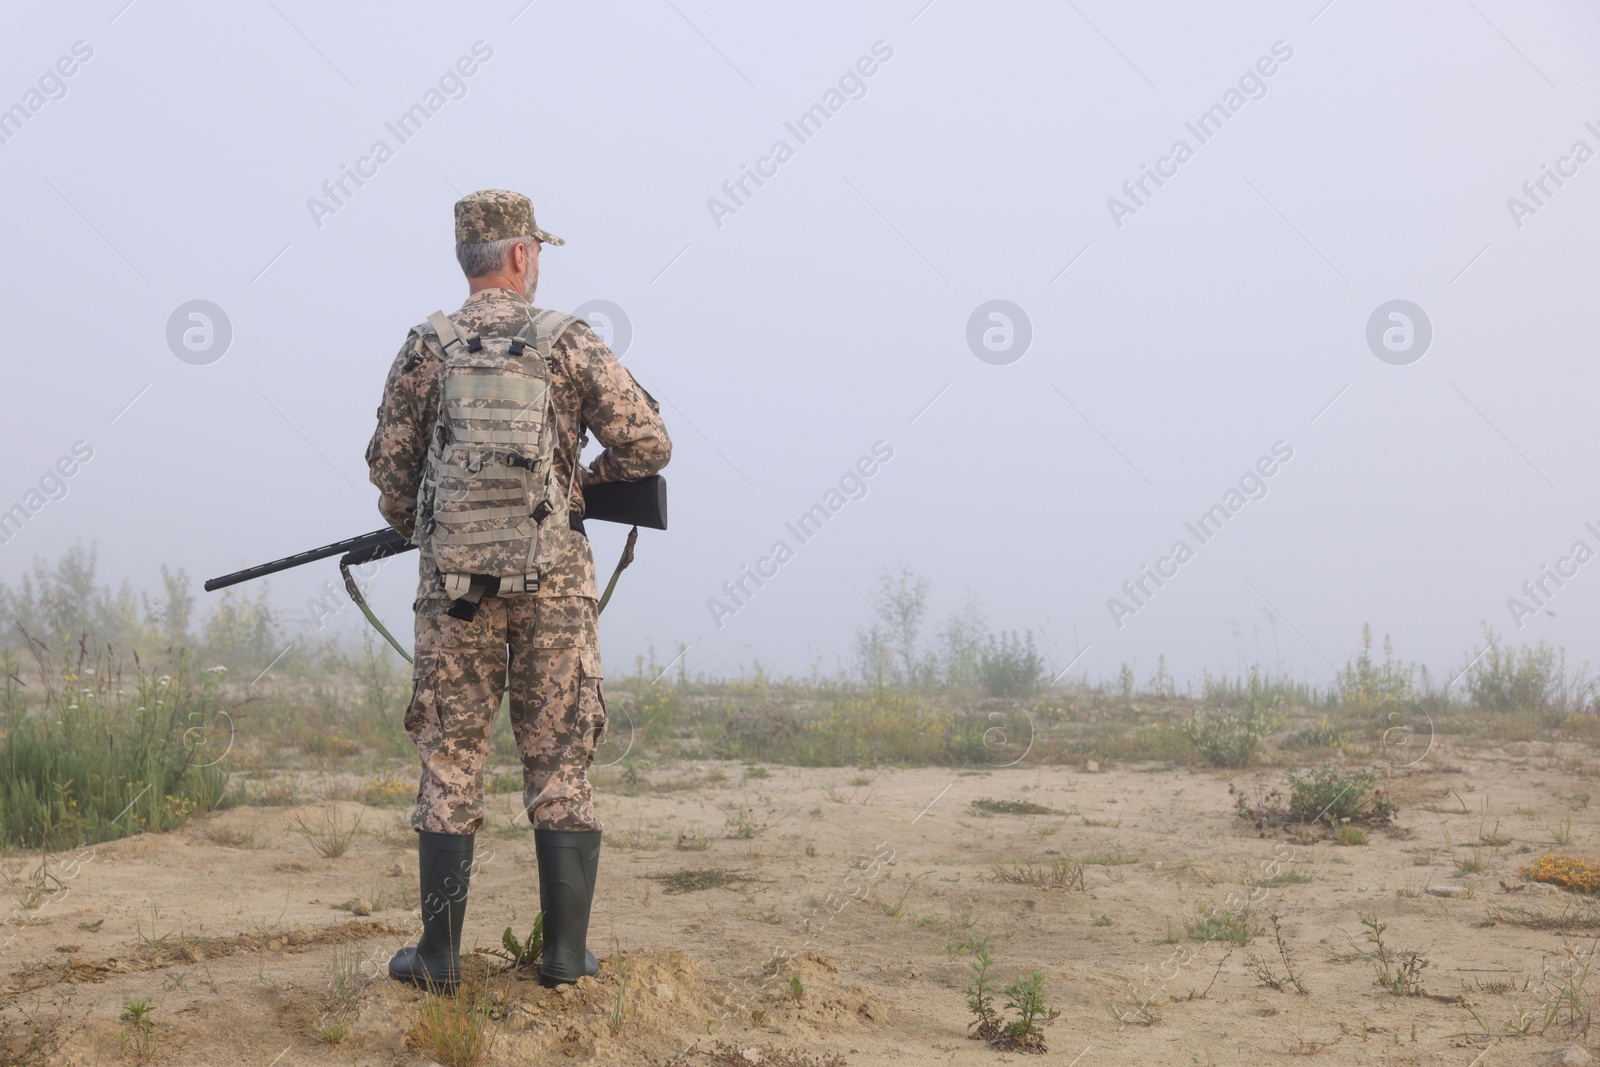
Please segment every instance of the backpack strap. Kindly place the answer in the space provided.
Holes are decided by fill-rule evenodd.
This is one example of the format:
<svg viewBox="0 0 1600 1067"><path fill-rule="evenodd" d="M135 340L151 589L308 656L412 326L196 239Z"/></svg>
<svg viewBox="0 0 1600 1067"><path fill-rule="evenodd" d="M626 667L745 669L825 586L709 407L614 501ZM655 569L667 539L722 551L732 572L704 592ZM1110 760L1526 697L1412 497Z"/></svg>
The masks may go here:
<svg viewBox="0 0 1600 1067"><path fill-rule="evenodd" d="M534 311L530 324L533 330L533 342L536 350L545 361L550 360L552 347L570 326L579 321L577 316L547 309Z"/></svg>
<svg viewBox="0 0 1600 1067"><path fill-rule="evenodd" d="M483 344L477 332L469 332L464 339L449 318L440 310L428 315L427 321L437 335L442 349L447 351L452 344L464 344L468 351L478 351Z"/></svg>

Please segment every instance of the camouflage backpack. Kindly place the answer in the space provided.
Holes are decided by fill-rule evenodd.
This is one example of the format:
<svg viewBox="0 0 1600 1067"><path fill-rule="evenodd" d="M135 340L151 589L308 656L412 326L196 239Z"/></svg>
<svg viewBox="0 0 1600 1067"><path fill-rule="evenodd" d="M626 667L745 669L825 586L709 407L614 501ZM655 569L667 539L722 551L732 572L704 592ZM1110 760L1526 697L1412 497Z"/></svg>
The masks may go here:
<svg viewBox="0 0 1600 1067"><path fill-rule="evenodd" d="M515 337L484 337L473 331L463 335L441 311L430 315L424 333L436 334L442 356L438 417L420 485L416 544L434 557L456 618L471 619L483 595L512 595L537 591L540 575L549 568L561 539L539 535L552 522L566 528L569 508L553 467L557 426L551 393L551 347L577 317L538 309Z"/></svg>

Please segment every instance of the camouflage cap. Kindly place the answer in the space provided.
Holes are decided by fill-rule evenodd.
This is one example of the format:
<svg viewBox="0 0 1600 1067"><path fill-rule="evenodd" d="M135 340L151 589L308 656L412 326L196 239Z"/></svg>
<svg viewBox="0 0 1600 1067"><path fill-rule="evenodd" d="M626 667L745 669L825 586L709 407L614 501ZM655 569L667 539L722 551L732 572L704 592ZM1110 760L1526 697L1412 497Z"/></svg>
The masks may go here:
<svg viewBox="0 0 1600 1067"><path fill-rule="evenodd" d="M545 244L564 245L564 240L537 228L531 201L524 195L504 190L482 190L469 195L456 202L454 209L456 243L461 244L487 243L517 237L534 237Z"/></svg>

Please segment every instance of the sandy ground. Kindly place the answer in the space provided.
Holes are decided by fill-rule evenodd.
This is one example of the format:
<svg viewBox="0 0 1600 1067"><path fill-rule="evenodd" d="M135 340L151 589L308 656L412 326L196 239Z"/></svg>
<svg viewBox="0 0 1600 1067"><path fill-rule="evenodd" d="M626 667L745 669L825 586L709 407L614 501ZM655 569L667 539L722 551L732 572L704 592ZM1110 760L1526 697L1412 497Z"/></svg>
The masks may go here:
<svg viewBox="0 0 1600 1067"><path fill-rule="evenodd" d="M697 1043L730 1042L755 1064L782 1050L841 1054L850 1065L1017 1060L966 1038L970 945L986 941L1000 975L1039 970L1058 1017L1045 1029L1050 1052L1027 1062L1102 1064L1281 1064L1303 1057L1327 1063L1501 1065L1580 1062L1585 1038L1555 1027L1543 1036L1483 1037L1463 1001L1497 1033L1521 1011L1541 1015L1572 963L1564 943L1587 952L1581 931L1539 930L1504 921L1506 905L1558 914L1580 905L1563 891L1524 885L1515 870L1569 833L1580 852L1600 834L1600 806L1588 806L1587 755L1519 744L1492 753L1438 750L1393 780L1401 820L1362 847L1261 836L1232 816L1226 776L1148 767L1094 773L1082 767L878 771L770 769L768 778L743 779L739 764L722 764L725 782L634 797L604 795L608 834L591 937L603 973L562 994L523 979L496 979L502 1005L487 1063L665 1064ZM415 859L404 811L339 801L292 809L242 808L199 819L178 833L141 836L51 857L40 885L38 856L12 856L0 1004L44 1018L61 1011L71 1036L55 1060L75 1064L136 1063L117 1016L129 1000L154 1004L150 1063L259 1065L428 1063L412 1035L422 995L376 976L357 990L347 1037L331 1046L315 1035L336 1005L332 977L336 953L375 976L415 927ZM523 933L538 908L531 833L514 823L516 797L494 797L468 913L467 944L492 949L508 924ZM1395 996L1377 984L1358 914L1375 912L1392 947L1423 952L1422 996ZM1184 940L1185 926L1204 910L1234 908L1274 873L1284 885L1257 888L1252 918L1265 931L1245 947ZM1090 857L1083 890L997 883L994 865ZM362 814L362 832L342 858L322 859L293 827L295 814L314 825L330 811L346 821ZM1277 913L1306 994L1269 989L1251 971L1249 956L1278 957L1267 916ZM1056 814L982 815L971 803L983 797L1030 801ZM727 884L678 893L662 876L689 871L725 872ZM374 914L359 917L337 906L364 897ZM479 953L472 967L489 974L498 962Z"/></svg>

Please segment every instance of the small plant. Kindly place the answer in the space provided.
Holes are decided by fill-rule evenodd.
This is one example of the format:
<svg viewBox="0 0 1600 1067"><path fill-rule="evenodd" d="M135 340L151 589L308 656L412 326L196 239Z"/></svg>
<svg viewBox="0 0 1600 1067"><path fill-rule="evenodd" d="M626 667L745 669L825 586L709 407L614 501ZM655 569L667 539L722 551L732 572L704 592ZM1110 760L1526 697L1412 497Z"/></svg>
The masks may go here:
<svg viewBox="0 0 1600 1067"><path fill-rule="evenodd" d="M1209 910L1199 915L1187 924L1186 930L1189 940L1201 942L1224 941L1243 946L1248 945L1253 935L1248 907L1238 911L1225 911Z"/></svg>
<svg viewBox="0 0 1600 1067"><path fill-rule="evenodd" d="M492 1002L487 991L481 984L462 985L451 995L426 995L418 1011L414 1034L418 1045L447 1067L468 1067L479 1062L487 1052L493 1040Z"/></svg>
<svg viewBox="0 0 1600 1067"><path fill-rule="evenodd" d="M1275 914L1270 917L1275 943L1285 970L1283 975L1278 974L1270 960L1251 954L1247 959L1247 964L1260 982L1264 985L1279 991L1293 990L1302 995L1308 992L1295 972L1281 925L1280 916Z"/></svg>
<svg viewBox="0 0 1600 1067"><path fill-rule="evenodd" d="M1256 830L1264 835L1268 829L1275 829L1291 822L1291 812L1286 798L1280 789L1267 787L1257 780L1242 787L1230 781L1228 786L1230 795L1234 798L1234 809L1237 817L1252 824Z"/></svg>
<svg viewBox="0 0 1600 1067"><path fill-rule="evenodd" d="M1040 1020L1047 1022L1055 1018L1058 1013L1048 1008L1044 998L1044 979L1040 973L1034 972L1025 978L1020 975L1003 991L1007 998L1006 1008L1016 1013L1017 1018L1007 1023L1002 1035L1012 1049L1019 1051L1045 1051Z"/></svg>
<svg viewBox="0 0 1600 1067"><path fill-rule="evenodd" d="M490 950L491 954L506 959L512 969L521 969L533 967L539 962L543 945L543 914L541 911L535 918L531 932L523 942L518 940L509 926L503 931L501 942L503 947L498 950Z"/></svg>
<svg viewBox="0 0 1600 1067"><path fill-rule="evenodd" d="M1581 894L1594 895L1600 894L1600 860L1586 856L1578 857L1547 853L1537 860L1520 868L1519 874L1530 881L1552 884Z"/></svg>
<svg viewBox="0 0 1600 1067"><path fill-rule="evenodd" d="M1363 829L1351 824L1341 824L1336 831L1336 839L1339 844L1345 846L1357 846L1369 844L1369 836Z"/></svg>
<svg viewBox="0 0 1600 1067"><path fill-rule="evenodd" d="M697 831L680 829L677 837L676 849L686 851L702 851L710 848L711 842L707 836Z"/></svg>
<svg viewBox="0 0 1600 1067"><path fill-rule="evenodd" d="M1060 815L1064 813L1046 806L1023 800L1004 800L988 797L980 797L970 802L970 806L977 812L987 815L1003 814L1026 815Z"/></svg>
<svg viewBox="0 0 1600 1067"><path fill-rule="evenodd" d="M1422 972L1431 964L1420 950L1395 950L1384 943L1383 936L1388 927L1379 921L1374 913L1369 916L1360 916L1361 923L1367 930L1366 941L1374 947L1367 953L1376 963L1379 984L1397 996L1418 996L1422 994Z"/></svg>
<svg viewBox="0 0 1600 1067"><path fill-rule="evenodd" d="M321 1018L316 1027L316 1035L319 1040L331 1046L339 1044L349 1033L350 1025L349 1020L340 1016L331 1015Z"/></svg>
<svg viewBox="0 0 1600 1067"><path fill-rule="evenodd" d="M1016 1016L1008 1021L994 1006L994 988L990 973L993 961L987 951L980 951L974 961L968 964L974 978L966 990L968 1012L973 1017L968 1026L969 1038L982 1041L996 1050L1036 1053L1046 1052L1041 1022L1047 1023L1059 1014L1048 1007L1044 1000L1044 977L1036 972L1026 977L1019 975L1001 992L1007 998L1005 1008Z"/></svg>
<svg viewBox="0 0 1600 1067"><path fill-rule="evenodd" d="M1037 865L1031 862L1023 864L996 865L993 870L993 880L997 882L1032 886L1047 889L1069 889L1086 890L1084 863L1059 857L1048 864Z"/></svg>
<svg viewBox="0 0 1600 1067"><path fill-rule="evenodd" d="M791 993L796 1003L804 1003L805 990L798 976L791 977L790 986Z"/></svg>
<svg viewBox="0 0 1600 1067"><path fill-rule="evenodd" d="M968 1027L970 1038L992 1041L1001 1034L1003 1022L994 1008L993 988L987 975L993 961L987 951L980 951L969 967L973 974L973 983L966 988L968 1011L974 1017Z"/></svg>
<svg viewBox="0 0 1600 1067"><path fill-rule="evenodd" d="M363 785L358 794L361 801L369 806L380 807L388 806L392 807L407 806L415 802L417 791L415 783L403 781L391 775L371 779ZM521 785L519 776L517 788Z"/></svg>
<svg viewBox="0 0 1600 1067"><path fill-rule="evenodd" d="M1279 721L1281 697L1269 698L1256 670L1252 668L1244 693L1244 705L1231 710L1199 708L1182 726L1183 734L1206 761L1217 767L1236 768L1248 766L1256 760L1262 743Z"/></svg>
<svg viewBox="0 0 1600 1067"><path fill-rule="evenodd" d="M748 880L746 876L738 873L719 869L694 869L646 876L665 885L663 892L669 895L682 894L727 886Z"/></svg>
<svg viewBox="0 0 1600 1067"><path fill-rule="evenodd" d="M1396 660L1391 639L1386 634L1383 648L1384 658L1382 663L1376 663L1372 657L1373 635L1369 624L1363 624L1361 652L1338 674L1337 683L1341 702L1344 706L1361 711L1380 710L1404 703L1412 698L1414 668Z"/></svg>
<svg viewBox="0 0 1600 1067"><path fill-rule="evenodd" d="M321 819L316 823L309 822L301 812L295 812L292 817L295 829L313 848L317 854L325 859L333 859L341 857L347 852L360 830L362 818L359 814L347 825L332 807L323 811Z"/></svg>
<svg viewBox="0 0 1600 1067"><path fill-rule="evenodd" d="M1313 724L1293 734L1283 745L1287 748L1310 749L1331 749L1342 752L1350 746L1351 734L1349 730L1340 730L1332 724L1328 716L1324 715Z"/></svg>
<svg viewBox="0 0 1600 1067"><path fill-rule="evenodd" d="M610 1032L613 1037L620 1037L623 1033L626 1025L627 1011L628 977L627 968L623 967L619 973L621 980L610 1010L608 1023Z"/></svg>
<svg viewBox="0 0 1600 1067"><path fill-rule="evenodd" d="M897 920L904 915L904 905L911 891L919 881L933 873L930 870L908 881L897 902L892 906L880 901L879 905L888 916Z"/></svg>
<svg viewBox="0 0 1600 1067"><path fill-rule="evenodd" d="M1348 770L1324 766L1312 769L1303 776L1290 773L1289 815L1292 821L1309 824L1320 822L1332 827L1345 823L1384 827L1391 822L1399 809L1388 800L1388 790L1377 786L1377 774L1367 770Z"/></svg>
<svg viewBox="0 0 1600 1067"><path fill-rule="evenodd" d="M119 1045L131 1052L136 1060L141 1063L147 1062L153 1054L155 1045L154 1021L149 1016L156 1009L147 1000L126 1001L118 1020L124 1025L119 1036Z"/></svg>

